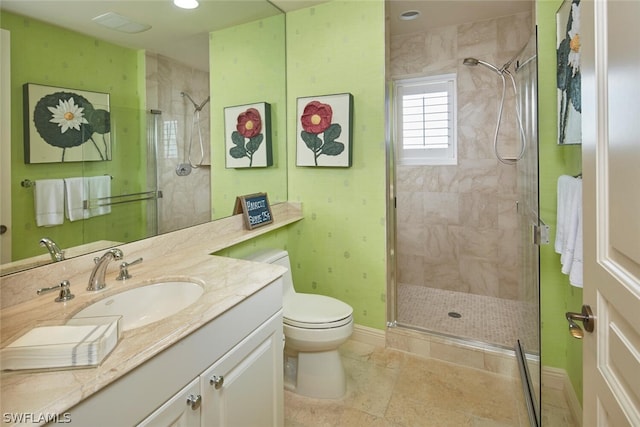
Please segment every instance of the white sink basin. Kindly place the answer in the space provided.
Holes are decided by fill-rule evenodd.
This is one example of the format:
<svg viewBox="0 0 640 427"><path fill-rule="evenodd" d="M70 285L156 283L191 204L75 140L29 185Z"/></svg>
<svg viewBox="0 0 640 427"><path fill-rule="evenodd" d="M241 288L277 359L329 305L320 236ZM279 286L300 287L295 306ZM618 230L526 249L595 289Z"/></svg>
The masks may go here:
<svg viewBox="0 0 640 427"><path fill-rule="evenodd" d="M98 301L78 312L72 318L85 317L122 315L121 326L123 330L131 330L160 320L170 316L182 310L192 304L203 294L204 290L199 284L185 281L173 281L152 284L129 290Z"/></svg>

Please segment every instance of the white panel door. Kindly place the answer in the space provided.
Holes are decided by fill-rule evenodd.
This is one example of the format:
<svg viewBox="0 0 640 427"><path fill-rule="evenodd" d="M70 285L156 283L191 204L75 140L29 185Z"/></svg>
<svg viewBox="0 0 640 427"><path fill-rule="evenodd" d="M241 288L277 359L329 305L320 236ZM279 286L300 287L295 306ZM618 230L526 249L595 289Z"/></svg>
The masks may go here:
<svg viewBox="0 0 640 427"><path fill-rule="evenodd" d="M592 307L595 318L595 331L584 338L584 373L583 422L585 426L640 426L640 23L640 1L583 0L581 29L582 51L584 242L584 303Z"/></svg>

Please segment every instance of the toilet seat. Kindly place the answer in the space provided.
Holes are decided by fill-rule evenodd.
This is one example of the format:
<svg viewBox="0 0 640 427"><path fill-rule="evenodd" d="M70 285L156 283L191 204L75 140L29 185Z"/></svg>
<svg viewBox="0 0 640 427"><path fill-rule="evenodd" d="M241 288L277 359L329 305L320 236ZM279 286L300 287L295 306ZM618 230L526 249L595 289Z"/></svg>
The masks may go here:
<svg viewBox="0 0 640 427"><path fill-rule="evenodd" d="M321 295L298 293L292 295L288 295L284 302L284 309L283 320L284 324L301 328L310 329L322 329L337 328L349 324L352 320L352 316L353 310L351 306L337 299Z"/></svg>

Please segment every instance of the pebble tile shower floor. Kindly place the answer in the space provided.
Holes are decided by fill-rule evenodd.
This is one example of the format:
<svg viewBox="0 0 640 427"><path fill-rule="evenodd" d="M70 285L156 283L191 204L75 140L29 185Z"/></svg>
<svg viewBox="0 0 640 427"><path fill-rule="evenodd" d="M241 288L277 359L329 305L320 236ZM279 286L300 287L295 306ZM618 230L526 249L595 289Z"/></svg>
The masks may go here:
<svg viewBox="0 0 640 427"><path fill-rule="evenodd" d="M538 349L537 334L533 331L522 330L519 325L537 325L537 312L533 306L524 302L432 288L407 284L399 284L397 300L397 321L401 325L485 343L493 344L503 347L513 349L517 339L523 343L525 349Z"/></svg>

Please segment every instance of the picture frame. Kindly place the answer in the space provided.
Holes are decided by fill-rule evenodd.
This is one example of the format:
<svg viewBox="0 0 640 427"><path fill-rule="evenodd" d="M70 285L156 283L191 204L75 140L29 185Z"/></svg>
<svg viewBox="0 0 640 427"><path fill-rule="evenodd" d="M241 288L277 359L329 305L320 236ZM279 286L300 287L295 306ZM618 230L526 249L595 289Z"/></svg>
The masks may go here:
<svg viewBox="0 0 640 427"><path fill-rule="evenodd" d="M225 168L247 168L268 167L273 165L271 129L271 108L269 103L263 102L233 106L224 108L225 140Z"/></svg>
<svg viewBox="0 0 640 427"><path fill-rule="evenodd" d="M27 83L23 85L24 161L28 164L97 161L106 161L112 159L111 128L110 95L106 93Z"/></svg>
<svg viewBox="0 0 640 427"><path fill-rule="evenodd" d="M245 228L249 230L273 223L273 216L267 193L256 193L252 194L246 195L236 197L233 214L242 214Z"/></svg>
<svg viewBox="0 0 640 427"><path fill-rule="evenodd" d="M311 167L352 167L353 103L353 95L349 93L337 94L297 98L297 127L296 150L296 165Z"/></svg>
<svg viewBox="0 0 640 427"><path fill-rule="evenodd" d="M564 0L556 14L557 38L557 90L558 122L558 145L581 144L582 140L581 129L581 94L580 49L579 33L580 29L580 0Z"/></svg>

